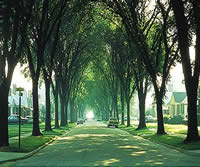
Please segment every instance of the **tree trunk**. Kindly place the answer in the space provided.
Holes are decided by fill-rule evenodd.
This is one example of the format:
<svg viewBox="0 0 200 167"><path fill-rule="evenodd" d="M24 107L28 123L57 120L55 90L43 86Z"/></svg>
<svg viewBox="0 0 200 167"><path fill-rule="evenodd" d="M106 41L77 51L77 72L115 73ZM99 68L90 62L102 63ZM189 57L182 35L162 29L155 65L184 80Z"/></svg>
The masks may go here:
<svg viewBox="0 0 200 167"><path fill-rule="evenodd" d="M58 107L58 84L56 81L55 92L55 97L54 95L55 101L55 128L59 128L59 119L58 112L59 114Z"/></svg>
<svg viewBox="0 0 200 167"><path fill-rule="evenodd" d="M185 142L193 141L198 140L200 139L199 136L198 129L197 112L197 93L194 93L198 91L193 90L194 88L193 84L192 83L192 82L188 84L187 92L188 102L188 127L187 136L185 140Z"/></svg>
<svg viewBox="0 0 200 167"><path fill-rule="evenodd" d="M109 109L109 114L110 112L109 117L112 117L112 109Z"/></svg>
<svg viewBox="0 0 200 167"><path fill-rule="evenodd" d="M43 134L40 132L39 121L39 111L38 96L38 80L36 79L32 79L32 87L33 103L33 125L32 136L40 136Z"/></svg>
<svg viewBox="0 0 200 167"><path fill-rule="evenodd" d="M131 126L130 125L130 100L127 100L127 127Z"/></svg>
<svg viewBox="0 0 200 167"><path fill-rule="evenodd" d="M68 125L68 100L66 100L65 103L65 126Z"/></svg>
<svg viewBox="0 0 200 167"><path fill-rule="evenodd" d="M162 103L162 97L163 99L162 93L155 91L156 100L157 104L157 133L158 135L167 134L165 133L164 124L163 118Z"/></svg>
<svg viewBox="0 0 200 167"><path fill-rule="evenodd" d="M181 1L172 0L171 2L173 10L176 20L176 25L178 32L178 42L180 50L181 56L182 66L184 75L185 83L186 90L188 99L188 129L187 136L185 140L185 142L187 142L199 140L198 128L197 123L197 92L199 80L199 76L200 70L199 71L200 61L200 48L199 50L200 42L200 30L199 25L200 21L199 8L199 1L196 0L192 1L193 5L193 10L192 8L195 23L194 25L196 32L196 47L194 67L192 67L190 57L189 49L190 43L190 39L188 38L189 30L189 25L188 20L185 15L184 3L185 2Z"/></svg>
<svg viewBox="0 0 200 167"><path fill-rule="evenodd" d="M7 146L9 145L8 134L8 100L9 88L5 81L4 80L0 87L0 92L1 96L0 97L0 116L1 114L0 119L0 146Z"/></svg>
<svg viewBox="0 0 200 167"><path fill-rule="evenodd" d="M74 113L73 108L73 103L70 99L70 122L73 123L74 123L73 114Z"/></svg>
<svg viewBox="0 0 200 167"><path fill-rule="evenodd" d="M121 97L120 95L121 101L121 108L122 112L121 110L122 114L121 116L122 116L121 120L122 118L121 123L122 125L126 124L124 122L124 94L122 85L120 83L120 89Z"/></svg>
<svg viewBox="0 0 200 167"><path fill-rule="evenodd" d="M60 100L61 102L61 121L60 126L66 126L65 117L65 105L64 101L65 101L63 97L61 96Z"/></svg>
<svg viewBox="0 0 200 167"><path fill-rule="evenodd" d="M45 124L45 131L52 131L51 124L51 110L50 95L50 82L49 80L45 80L45 91L46 97L45 95L46 101L46 109Z"/></svg>
<svg viewBox="0 0 200 167"><path fill-rule="evenodd" d="M119 117L118 104L118 80L119 79L115 78L115 105L116 117L119 123Z"/></svg>
<svg viewBox="0 0 200 167"><path fill-rule="evenodd" d="M139 130L140 129L146 128L145 115L145 105L146 95L144 94L142 93L144 92L138 91L139 105L139 115L140 113L139 118L139 124L137 129Z"/></svg>
<svg viewBox="0 0 200 167"><path fill-rule="evenodd" d="M59 114L58 107L58 95L56 95L55 100L55 128L59 128L59 119L58 112Z"/></svg>

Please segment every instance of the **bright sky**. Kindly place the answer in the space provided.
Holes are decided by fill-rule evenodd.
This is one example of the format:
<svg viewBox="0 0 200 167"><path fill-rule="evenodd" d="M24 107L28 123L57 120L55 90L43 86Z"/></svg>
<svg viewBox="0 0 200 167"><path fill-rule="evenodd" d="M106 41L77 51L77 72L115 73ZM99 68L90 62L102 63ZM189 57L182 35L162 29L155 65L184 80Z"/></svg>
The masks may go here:
<svg viewBox="0 0 200 167"><path fill-rule="evenodd" d="M94 115L92 111L89 111L88 113L87 111L86 118L90 119L94 118Z"/></svg>
<svg viewBox="0 0 200 167"><path fill-rule="evenodd" d="M31 90L32 88L32 83L30 79L29 80L24 78L23 74L20 72L20 65L17 65L17 67L15 69L13 76L11 85L16 84L17 87L22 87L26 90Z"/></svg>

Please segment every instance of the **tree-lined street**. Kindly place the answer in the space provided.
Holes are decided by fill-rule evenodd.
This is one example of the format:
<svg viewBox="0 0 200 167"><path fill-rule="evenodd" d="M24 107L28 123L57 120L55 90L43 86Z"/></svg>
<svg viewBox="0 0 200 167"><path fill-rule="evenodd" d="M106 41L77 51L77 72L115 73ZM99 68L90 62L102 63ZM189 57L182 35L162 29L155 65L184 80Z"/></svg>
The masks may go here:
<svg viewBox="0 0 200 167"><path fill-rule="evenodd" d="M170 166L187 166L198 165L198 158L181 153L178 149L196 151L200 150L200 63L200 0L75 0L71 1L65 0L20 0L16 1L10 0L0 1L0 151L1 155L5 152L16 154L28 154L59 137L56 141L30 158L16 162L16 166L132 166L136 165L159 166L165 165ZM18 65L21 76L32 82L27 90L23 80L11 83L16 76L15 70ZM182 71L177 72L173 79L172 71L178 66L182 66ZM167 144L177 149L172 149L156 144L156 142ZM185 87L180 91L173 88L176 83ZM87 118L95 118L89 122L84 123ZM19 139L18 142L11 142L14 137ZM176 77L181 75L179 84ZM21 141L20 135L24 136ZM106 128L112 126L117 128Z"/></svg>
<svg viewBox="0 0 200 167"><path fill-rule="evenodd" d="M24 160L17 161L16 164L17 167L24 166L25 167L34 166L75 166L199 166L199 157L191 156L172 149L162 145L151 142L140 137L131 135L126 132L116 128L107 128L105 124L94 121L89 121L84 125L80 125L67 134L59 138L59 139L28 159Z"/></svg>

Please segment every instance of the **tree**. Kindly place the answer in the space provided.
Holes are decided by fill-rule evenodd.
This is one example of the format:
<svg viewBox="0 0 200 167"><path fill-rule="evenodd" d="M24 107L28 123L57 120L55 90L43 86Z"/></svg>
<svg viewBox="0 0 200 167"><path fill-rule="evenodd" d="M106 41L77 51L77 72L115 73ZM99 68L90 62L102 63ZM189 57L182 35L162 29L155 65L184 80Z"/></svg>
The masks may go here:
<svg viewBox="0 0 200 167"><path fill-rule="evenodd" d="M196 141L194 140L199 140L198 128L197 121L197 93L199 81L200 69L200 14L199 12L200 8L200 2L197 0L190 1L186 1L178 0L180 1L170 0L171 3L176 21L176 26L178 33L178 43L180 51L181 57L182 66L184 75L185 83L186 90L188 99L188 127L187 136L185 140L185 142ZM191 46L191 39L193 38L196 37L195 46L195 57L194 62L192 62L189 51L189 47ZM194 33L192 33L191 29L193 29ZM191 25L190 23L191 22L195 25ZM185 9L187 6L187 10Z"/></svg>
<svg viewBox="0 0 200 167"><path fill-rule="evenodd" d="M147 7L151 1L145 1L141 0L137 1L131 1L127 0L125 1L117 0L115 1L105 1L108 6L121 16L122 20L129 38L129 42L130 46L132 45L138 51L138 55L142 57L142 61L145 65L146 69L148 72L154 87L156 97L157 107L157 118L158 125L157 134L165 134L163 118L162 105L162 99L165 93L165 85L169 78L169 71L171 67L175 62L178 56L178 52L176 40L176 36L174 31L170 31L173 26L170 24L165 24L172 20L169 18L169 9L163 12L165 15L160 11L157 5L151 10ZM164 19L160 20L160 16Z"/></svg>
<svg viewBox="0 0 200 167"><path fill-rule="evenodd" d="M53 67L52 69L53 63L53 59L54 59L56 54L56 50L59 34L60 26L61 22L61 18L58 19L60 19L56 26L54 34L52 36L47 44L47 48L45 53L44 56L44 64L42 68L44 81L45 81L45 89L46 97L45 95L46 101L46 109L45 130L47 131L51 131L51 114L50 91L50 86L52 82L52 77ZM57 93L54 89L54 93L56 100L55 98L56 102L54 103L58 104L58 98ZM58 121L58 113L56 110L56 120ZM58 127L58 123L57 121L56 123L56 127ZM55 106L57 111L58 107L56 106Z"/></svg>
<svg viewBox="0 0 200 167"><path fill-rule="evenodd" d="M75 14L73 18L67 25L66 22L64 26L62 29L61 36L59 40L59 44L57 60L59 65L58 67L60 76L59 78L60 80L60 92L59 92L61 99L61 126L65 126L67 123L68 118L67 117L67 112L69 99L71 91L71 87L73 83L73 80L76 75L74 74L78 73L84 63L86 63L88 58L87 55L84 55L85 49L88 48L88 43L89 45L90 41L88 41L88 34L86 33L86 29L80 25L79 25L81 22L83 18L79 15L80 13L75 16ZM75 25L72 28L71 25Z"/></svg>
<svg viewBox="0 0 200 167"><path fill-rule="evenodd" d="M137 129L137 130L141 129L146 128L145 115L145 107L146 97L148 89L150 82L149 77L147 73L144 68L146 68L143 65L141 60L140 59L137 63L136 68L134 74L136 85L137 90L138 94L139 104L139 123Z"/></svg>
<svg viewBox="0 0 200 167"><path fill-rule="evenodd" d="M28 3L22 0L21 0L16 3L9 1L1 1L0 4L0 51L1 49L0 56L0 91L1 95L0 100L0 115L1 113L0 122L0 146L9 146L8 135L8 96L11 82L14 70L16 65L21 57L23 57L24 42L24 38L28 23L29 23L30 15L32 10L33 2L32 0L28 1Z"/></svg>
<svg viewBox="0 0 200 167"><path fill-rule="evenodd" d="M86 89L88 93L87 94L87 103L91 109L92 108L94 111L95 116L97 119L101 119L107 121L109 118L111 110L112 105L112 98L110 95L109 89L105 79L103 75L99 69L97 68L95 64L91 63L91 66L90 66L88 71L90 72L86 81Z"/></svg>
<svg viewBox="0 0 200 167"><path fill-rule="evenodd" d="M45 0L41 1L38 1L34 3L34 10L32 14L32 23L29 27L29 31L26 44L27 50L27 54L29 66L29 68L31 75L32 80L33 108L33 128L32 135L35 136L42 135L40 131L39 124L39 115L38 94L38 82L40 75L42 66L44 65L44 57L45 49L54 29L55 28L60 17L61 17L67 1L59 1L55 2L50 0Z"/></svg>
<svg viewBox="0 0 200 167"><path fill-rule="evenodd" d="M123 33L123 28L119 29L116 29L116 33L115 31L114 34L110 42L111 49L110 53L112 54L112 65L114 69L115 75L119 78L121 87L121 100L122 104L123 105L123 98L125 98L127 110L127 126L130 126L130 102L134 92L136 88L136 84L134 76L135 72L134 67L135 69L135 62L134 62L136 57L135 54L136 54L135 51L130 48L127 43L127 38L124 32ZM122 109L122 111L122 122L124 118L123 110ZM122 108L123 109L123 107L122 105Z"/></svg>

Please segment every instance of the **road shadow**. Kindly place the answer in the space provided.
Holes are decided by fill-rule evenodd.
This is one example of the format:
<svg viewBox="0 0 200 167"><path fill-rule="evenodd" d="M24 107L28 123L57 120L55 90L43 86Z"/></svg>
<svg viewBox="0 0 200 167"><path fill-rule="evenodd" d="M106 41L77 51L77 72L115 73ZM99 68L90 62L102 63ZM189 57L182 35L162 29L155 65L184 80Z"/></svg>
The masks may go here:
<svg viewBox="0 0 200 167"><path fill-rule="evenodd" d="M195 159L185 155L179 152L157 144L153 143L142 138L137 136L133 136L124 131L118 129L94 126L82 126L77 128L65 136L59 139L54 143L50 146L46 148L35 156L28 160L25 160L20 166L26 165L53 166L196 166L198 165Z"/></svg>

